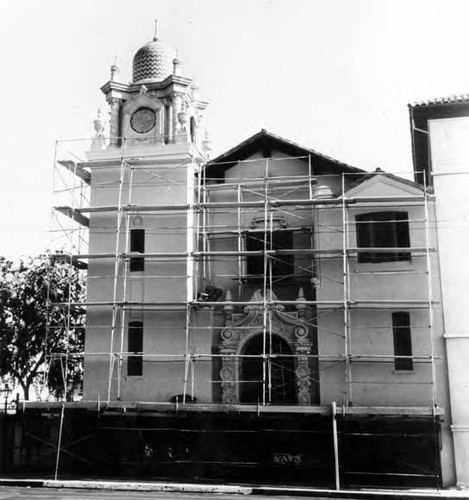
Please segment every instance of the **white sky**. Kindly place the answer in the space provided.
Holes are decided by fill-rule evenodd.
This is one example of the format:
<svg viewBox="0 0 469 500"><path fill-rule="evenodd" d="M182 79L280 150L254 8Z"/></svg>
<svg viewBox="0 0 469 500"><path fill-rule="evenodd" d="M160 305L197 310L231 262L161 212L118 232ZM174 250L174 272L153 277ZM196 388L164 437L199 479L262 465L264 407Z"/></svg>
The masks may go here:
<svg viewBox="0 0 469 500"><path fill-rule="evenodd" d="M416 100L469 92L469 2L465 0L70 0L0 0L0 59L2 66L0 128L1 161L0 208L0 256L36 255L47 247L54 140L90 136L97 108L108 109L99 87L109 79L109 68L116 56L123 82L130 79L132 57L138 48L153 37L153 19L159 18L159 36L179 50L184 73L197 79L202 97L212 102L205 118L211 130L216 154L220 153L264 128L363 169L381 168L398 173L409 172L412 168L407 104Z"/></svg>

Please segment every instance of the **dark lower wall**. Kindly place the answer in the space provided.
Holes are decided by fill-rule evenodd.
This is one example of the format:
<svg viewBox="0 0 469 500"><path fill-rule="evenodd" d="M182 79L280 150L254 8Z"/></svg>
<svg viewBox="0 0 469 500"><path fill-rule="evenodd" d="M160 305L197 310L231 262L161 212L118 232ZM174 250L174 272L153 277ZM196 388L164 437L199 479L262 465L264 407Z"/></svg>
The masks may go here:
<svg viewBox="0 0 469 500"><path fill-rule="evenodd" d="M83 410L66 410L65 414L58 473L59 478L109 478L188 481L281 484L335 487L333 442L331 417L317 415L209 413L189 414L101 413ZM438 425L429 420L397 418L345 418L338 420L341 482L343 486L394 486L407 487L422 486L433 487L439 485L439 462ZM28 410L8 419L6 429L10 438L5 456L4 474L31 476L54 477L60 419L60 413Z"/></svg>
<svg viewBox="0 0 469 500"><path fill-rule="evenodd" d="M2 474L4 470L4 463L5 455L7 452L8 447L6 447L4 431L6 426L6 422L5 420L6 414L1 412L0 413L0 474Z"/></svg>

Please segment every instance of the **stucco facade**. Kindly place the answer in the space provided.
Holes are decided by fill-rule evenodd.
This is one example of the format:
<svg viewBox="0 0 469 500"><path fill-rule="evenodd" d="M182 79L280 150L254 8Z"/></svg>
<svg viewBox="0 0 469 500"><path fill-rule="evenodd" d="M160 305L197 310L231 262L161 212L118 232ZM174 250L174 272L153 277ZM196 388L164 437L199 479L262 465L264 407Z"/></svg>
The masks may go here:
<svg viewBox="0 0 469 500"><path fill-rule="evenodd" d="M228 156L202 165L194 143L165 144L131 147L90 152L88 167L92 174L92 208L90 216L90 260L84 400L169 403L190 400L200 404L229 405L251 404L329 407L334 403L345 409L361 408L368 413L404 415L407 409L439 419L442 443L441 470L445 484L453 481L452 447L448 416L449 408L445 346L443 341L435 222L434 197L420 186L382 172L366 173L297 147L295 156L290 142L263 131L237 147ZM360 215L404 212L409 235L403 260L397 260L392 247L379 262L360 262L363 252L357 235ZM412 362L409 369L397 368L393 313L408 314ZM136 254L129 251L130 233L134 228L145 231L144 270L130 271L130 263ZM143 352L131 352L128 336L134 321L143 323ZM272 245L275 234L288 234L288 243L281 248L265 247L264 251L250 247L249 238L261 239L264 245ZM277 368L293 389L277 396L275 373ZM246 374L253 357L259 360L262 379L255 381ZM141 373L129 374L128 359L141 358ZM275 275L276 259L287 264L288 275ZM264 339L264 353L250 350L256 338ZM253 256L261 261L262 272L252 276ZM249 385L258 385L257 396L249 395ZM276 352L273 338L282 343L283 352ZM122 212L117 236L118 207Z"/></svg>

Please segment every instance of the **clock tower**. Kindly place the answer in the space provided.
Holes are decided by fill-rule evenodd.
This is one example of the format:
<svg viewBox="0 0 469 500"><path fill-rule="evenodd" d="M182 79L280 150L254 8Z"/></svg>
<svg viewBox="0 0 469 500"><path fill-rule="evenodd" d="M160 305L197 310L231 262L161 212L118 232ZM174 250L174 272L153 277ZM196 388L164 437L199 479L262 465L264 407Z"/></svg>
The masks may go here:
<svg viewBox="0 0 469 500"><path fill-rule="evenodd" d="M200 167L207 159L207 148L199 133L203 113L208 103L200 99L194 80L181 75L181 63L174 50L156 36L138 50L133 59L133 76L131 84L118 81L118 67L111 66L111 79L101 88L110 107L109 139L104 139L102 123L95 121L95 137L82 168L91 173L90 185L87 326L85 348L84 400L168 402L182 394L188 377L185 353L191 351L211 352L212 340L208 329L194 337L189 330L191 321L187 316L188 305L197 298L196 262L192 260L196 242L194 204L195 182ZM211 365L207 364L199 373L200 389L196 396L201 401L211 401Z"/></svg>

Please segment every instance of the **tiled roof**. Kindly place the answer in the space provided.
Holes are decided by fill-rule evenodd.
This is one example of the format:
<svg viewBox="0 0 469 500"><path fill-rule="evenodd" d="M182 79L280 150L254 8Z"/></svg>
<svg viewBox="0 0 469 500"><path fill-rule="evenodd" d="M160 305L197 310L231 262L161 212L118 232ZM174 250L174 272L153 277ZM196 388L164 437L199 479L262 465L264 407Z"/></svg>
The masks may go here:
<svg viewBox="0 0 469 500"><path fill-rule="evenodd" d="M463 94L457 95L450 96L431 99L423 101L420 101L409 104L410 107L416 107L431 106L448 104L463 103L469 103L469 94Z"/></svg>

